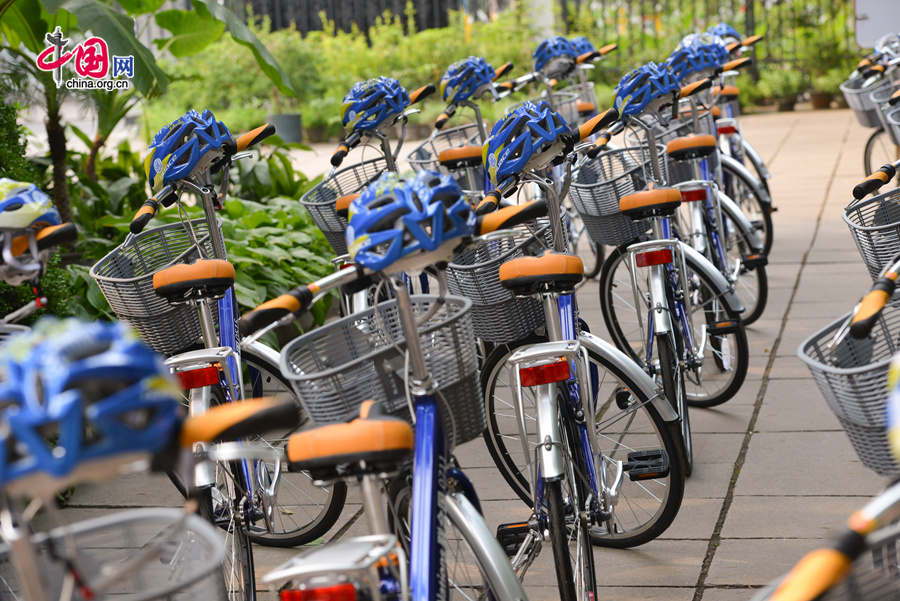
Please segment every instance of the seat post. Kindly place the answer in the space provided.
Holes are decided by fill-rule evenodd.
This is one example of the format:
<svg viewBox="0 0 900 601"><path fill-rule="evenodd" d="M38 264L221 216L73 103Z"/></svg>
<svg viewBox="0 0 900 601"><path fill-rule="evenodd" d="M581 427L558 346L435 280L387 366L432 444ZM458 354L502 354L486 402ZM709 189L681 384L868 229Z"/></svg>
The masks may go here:
<svg viewBox="0 0 900 601"><path fill-rule="evenodd" d="M541 293L541 299L545 316L545 320L548 340L552 342L563 340L562 329L560 321L558 302L558 293Z"/></svg>
<svg viewBox="0 0 900 601"><path fill-rule="evenodd" d="M218 338L215 331L215 324L212 313L207 300L203 299L195 301L199 311L199 318L201 329L201 333L204 344L207 348L210 348L219 346Z"/></svg>
<svg viewBox="0 0 900 601"><path fill-rule="evenodd" d="M372 534L391 534L386 513L383 493L380 480L375 475L369 474L362 475L360 481L363 505Z"/></svg>

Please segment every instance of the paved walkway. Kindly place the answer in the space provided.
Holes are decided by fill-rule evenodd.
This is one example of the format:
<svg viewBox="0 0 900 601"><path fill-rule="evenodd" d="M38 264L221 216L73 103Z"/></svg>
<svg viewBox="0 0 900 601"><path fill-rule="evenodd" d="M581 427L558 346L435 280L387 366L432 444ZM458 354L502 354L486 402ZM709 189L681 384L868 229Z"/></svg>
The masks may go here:
<svg viewBox="0 0 900 601"><path fill-rule="evenodd" d="M862 467L803 364L796 358L797 347L808 335L850 309L870 283L840 215L852 187L861 177L861 156L866 134L848 110L752 116L742 119L745 132L771 167L773 195L780 210L774 215L775 243L768 267L770 294L766 315L750 328L751 372L738 396L715 410L691 410L695 434L695 470L687 485L683 507L671 528L661 538L635 550L597 550L601 600L734 601L750 599L753 588L766 584L841 525L849 513L882 487L882 480ZM140 476L99 487L79 487L67 513L89 515L126 505L178 504L165 478ZM476 482L491 527L510 518L521 505L493 467L480 439L460 448L461 463ZM530 572L526 583L532 600L557 599L548 549ZM362 533L358 497L352 492L343 517L325 539ZM595 285L585 285L579 299L584 317L597 328L602 323ZM260 574L291 555L290 550L256 548L255 557ZM319 150L328 158L331 148Z"/></svg>

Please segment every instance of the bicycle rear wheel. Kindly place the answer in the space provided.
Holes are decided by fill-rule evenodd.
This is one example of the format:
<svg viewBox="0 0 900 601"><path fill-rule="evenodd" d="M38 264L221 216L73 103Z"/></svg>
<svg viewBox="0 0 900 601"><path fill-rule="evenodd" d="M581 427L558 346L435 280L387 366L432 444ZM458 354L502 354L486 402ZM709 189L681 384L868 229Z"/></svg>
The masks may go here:
<svg viewBox="0 0 900 601"><path fill-rule="evenodd" d="M618 503L608 524L591 526L591 538L594 545L624 548L643 544L657 537L671 524L680 506L684 488L684 474L679 461L678 422L665 422L653 404L624 370L606 358L589 349L590 376L595 397L593 425L600 448L593 450L593 454L604 458L602 466L597 462L597 469L603 469L609 482L614 477L618 461L627 462L629 454L644 451L663 450L668 460L669 471L665 477L634 481L626 475L619 491ZM484 437L488 450L503 477L520 498L530 507L534 506L530 491L530 481L533 475L527 467L520 437L507 359L519 346L547 341L537 337L519 342L495 347L488 357L482 370L487 426ZM533 389L527 387L523 392L528 454L533 457L536 444L536 400Z"/></svg>

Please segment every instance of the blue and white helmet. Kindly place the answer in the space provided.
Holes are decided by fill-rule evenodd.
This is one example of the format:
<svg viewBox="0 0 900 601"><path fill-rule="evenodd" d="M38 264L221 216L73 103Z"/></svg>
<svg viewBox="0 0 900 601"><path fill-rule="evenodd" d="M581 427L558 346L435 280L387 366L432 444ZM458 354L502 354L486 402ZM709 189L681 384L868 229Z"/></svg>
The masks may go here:
<svg viewBox="0 0 900 601"><path fill-rule="evenodd" d="M688 46L677 48L668 58L664 64L671 70L673 76L679 81L685 82L689 80L691 75L697 74L701 77L710 72L721 64L716 55L711 52L704 46Z"/></svg>
<svg viewBox="0 0 900 601"><path fill-rule="evenodd" d="M148 456L160 451L169 443L180 421L181 391L171 378L162 358L143 343L123 324L44 318L29 332L10 337L0 349L0 368L5 374L0 389L0 434L4 439L0 445L0 487L8 488L16 482L29 494L48 495L70 484L77 468L91 464L113 466L118 459L132 461L138 456Z"/></svg>
<svg viewBox="0 0 900 601"><path fill-rule="evenodd" d="M743 40L741 35L734 27L729 24L724 22L721 22L708 28L707 33L720 37L727 43Z"/></svg>
<svg viewBox="0 0 900 601"><path fill-rule="evenodd" d="M675 78L666 66L650 62L625 75L618 83L614 91L613 105L620 115L631 115L636 116L646 111L658 111L661 107L674 101L674 95L680 88Z"/></svg>
<svg viewBox="0 0 900 601"><path fill-rule="evenodd" d="M345 235L350 256L357 265L379 271L387 270L400 260L415 254L439 250L446 242L459 238L473 235L475 226L475 214L459 186L451 176L432 171L422 171L407 179L391 172L385 173L371 184L350 204L348 224Z"/></svg>
<svg viewBox="0 0 900 601"><path fill-rule="evenodd" d="M487 170L490 181L496 186L510 178L517 178L524 170L544 168L555 162L562 160L575 141L575 134L565 120L544 101L537 104L525 102L509 112L494 125L487 140L483 146L482 155L483 163Z"/></svg>
<svg viewBox="0 0 900 601"><path fill-rule="evenodd" d="M410 98L406 90L396 79L383 76L354 84L343 99L341 110L342 124L347 131L371 131L376 130L391 117L401 114L410 105Z"/></svg>
<svg viewBox="0 0 900 601"><path fill-rule="evenodd" d="M33 183L15 181L7 178L0 178L0 228L7 229L38 228L61 224L61 219L49 196L42 191Z"/></svg>
<svg viewBox="0 0 900 601"><path fill-rule="evenodd" d="M484 58L471 56L454 63L448 67L440 82L440 91L445 102L455 104L473 98L477 98L491 88L495 73L494 69Z"/></svg>
<svg viewBox="0 0 900 601"><path fill-rule="evenodd" d="M145 161L145 170L152 189L155 193L165 186L179 180L198 175L210 167L230 149L234 148L235 142L228 128L207 109L200 113L190 109L186 114L160 129L154 137Z"/></svg>
<svg viewBox="0 0 900 601"><path fill-rule="evenodd" d="M535 59L534 70L541 73L546 77L558 79L567 75L574 68L578 54L572 43L563 36L555 36L542 41L534 52L532 57Z"/></svg>

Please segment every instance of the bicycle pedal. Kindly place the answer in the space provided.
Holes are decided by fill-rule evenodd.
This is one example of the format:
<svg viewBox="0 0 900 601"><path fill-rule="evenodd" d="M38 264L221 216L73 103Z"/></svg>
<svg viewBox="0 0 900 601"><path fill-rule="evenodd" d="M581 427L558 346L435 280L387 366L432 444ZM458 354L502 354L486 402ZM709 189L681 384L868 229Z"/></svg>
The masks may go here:
<svg viewBox="0 0 900 601"><path fill-rule="evenodd" d="M746 255L742 258L742 264L745 269L751 270L761 266L767 265L767 256L763 253L757 253Z"/></svg>
<svg viewBox="0 0 900 601"><path fill-rule="evenodd" d="M525 540L531 528L528 522L514 522L498 525L496 537L507 556L514 557Z"/></svg>
<svg viewBox="0 0 900 601"><path fill-rule="evenodd" d="M628 473L630 480L635 481L660 478L669 475L669 462L667 454L663 449L654 449L652 450L636 451L632 452L627 455L627 461L623 466L623 470Z"/></svg>
<svg viewBox="0 0 900 601"><path fill-rule="evenodd" d="M623 411L627 410L635 402L631 393L627 388L620 388L615 391L615 401L618 408Z"/></svg>
<svg viewBox="0 0 900 601"><path fill-rule="evenodd" d="M728 320L717 322L707 326L707 334L711 336L720 336L734 333L738 330L740 323L738 320Z"/></svg>

